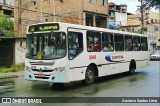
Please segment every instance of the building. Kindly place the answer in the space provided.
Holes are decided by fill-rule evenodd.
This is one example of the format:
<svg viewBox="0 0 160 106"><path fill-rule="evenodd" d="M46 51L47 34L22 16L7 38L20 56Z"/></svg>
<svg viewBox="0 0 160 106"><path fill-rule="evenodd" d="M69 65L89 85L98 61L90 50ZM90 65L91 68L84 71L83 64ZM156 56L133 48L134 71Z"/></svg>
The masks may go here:
<svg viewBox="0 0 160 106"><path fill-rule="evenodd" d="M145 35L149 37L150 47L150 53L153 54L158 48L160 51L160 16L159 18L160 14L160 13L153 12L149 11L151 12L146 12L143 17L145 18L143 18L144 20L144 25L143 30ZM141 33L141 28L142 30L141 23L141 14L135 14L133 15L128 15L128 19L127 22L128 22L127 26L123 26L122 28L126 31L138 33Z"/></svg>
<svg viewBox="0 0 160 106"><path fill-rule="evenodd" d="M61 22L77 24L106 28L108 27L108 4L108 0L24 0L20 2L19 1L21 0L15 0L15 19L16 17L15 24L15 35L19 37L25 37L26 27L26 26L37 23L42 22L50 22L52 21L57 22Z"/></svg>
<svg viewBox="0 0 160 106"><path fill-rule="evenodd" d="M9 66L13 64L14 64L14 57L13 59L14 53L13 55L14 51L14 45L13 47L14 43L14 37L6 37L5 34L6 34L0 27L0 66ZM6 15L8 19L9 18L13 19L14 14L14 10L11 0L1 0L0 3L0 14Z"/></svg>
<svg viewBox="0 0 160 106"><path fill-rule="evenodd" d="M25 47L20 45L22 42L20 41L24 41L24 39L20 37L12 36L14 37L8 37L5 35L6 33L0 29L0 52L1 50L0 55L0 66L10 66L14 64L19 64L24 63L25 51ZM14 17L14 0L0 0L0 14L2 14L14 21L15 20ZM25 44L25 42L22 43Z"/></svg>
<svg viewBox="0 0 160 106"><path fill-rule="evenodd" d="M19 64L24 62L26 44L25 40L26 36L26 29L28 25L44 22L62 22L76 24L99 27L106 28L108 27L108 0L13 0L15 1L15 5L14 12L15 22L14 27L15 37L20 38L15 40L15 64Z"/></svg>
<svg viewBox="0 0 160 106"><path fill-rule="evenodd" d="M128 15L127 18L127 25L125 26L123 26L123 30L126 31L130 32L141 33L141 14L131 14L133 15Z"/></svg>
<svg viewBox="0 0 160 106"><path fill-rule="evenodd" d="M126 26L127 24L127 5L123 4L119 5L117 5L112 2L110 2L109 5L109 21L110 29L117 29L121 27L119 26Z"/></svg>
<svg viewBox="0 0 160 106"><path fill-rule="evenodd" d="M149 37L150 41L151 46L152 45L150 49L153 54L157 49L160 50L160 13L153 12L149 12L148 14L148 18L145 20L144 21L144 34L145 34Z"/></svg>
<svg viewBox="0 0 160 106"><path fill-rule="evenodd" d="M5 16L12 18L10 17L14 17L14 6L13 8L14 4L13 6L14 2L11 0L1 0L0 3L0 14L2 14L7 15Z"/></svg>

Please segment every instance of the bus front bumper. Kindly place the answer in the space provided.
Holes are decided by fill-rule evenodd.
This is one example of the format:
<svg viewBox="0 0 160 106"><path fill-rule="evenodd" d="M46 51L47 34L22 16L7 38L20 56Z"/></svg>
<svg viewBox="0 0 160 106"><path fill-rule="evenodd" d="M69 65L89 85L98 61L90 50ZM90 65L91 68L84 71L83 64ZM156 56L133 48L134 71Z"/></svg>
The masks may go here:
<svg viewBox="0 0 160 106"><path fill-rule="evenodd" d="M44 81L56 83L68 83L67 79L67 75L66 71L64 71L57 73L48 75L45 73L41 73L35 74L28 70L25 70L25 76L24 76L26 80L33 81Z"/></svg>

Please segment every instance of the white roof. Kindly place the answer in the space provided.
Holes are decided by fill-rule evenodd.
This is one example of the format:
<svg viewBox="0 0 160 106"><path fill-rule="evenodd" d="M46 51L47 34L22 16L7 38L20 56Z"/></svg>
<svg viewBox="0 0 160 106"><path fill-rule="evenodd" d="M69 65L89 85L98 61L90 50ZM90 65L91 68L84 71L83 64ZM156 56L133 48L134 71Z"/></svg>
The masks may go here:
<svg viewBox="0 0 160 106"><path fill-rule="evenodd" d="M107 32L121 34L132 35L145 36L145 35L134 33L127 32L115 30L113 30L105 28L101 28L89 26L87 26L76 24L65 23L59 22L47 22L43 23L39 23L35 24L32 25L44 24L48 24L46 23L50 24L53 23L57 23L61 25L65 25L66 28L68 26L69 27L81 29L92 30L98 31L97 30L104 32Z"/></svg>

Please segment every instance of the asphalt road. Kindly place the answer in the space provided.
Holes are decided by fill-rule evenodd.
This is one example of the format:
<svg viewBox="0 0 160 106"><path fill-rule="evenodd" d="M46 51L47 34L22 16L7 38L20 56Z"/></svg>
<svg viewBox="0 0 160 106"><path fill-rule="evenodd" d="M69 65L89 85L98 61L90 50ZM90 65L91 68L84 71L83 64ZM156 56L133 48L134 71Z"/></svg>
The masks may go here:
<svg viewBox="0 0 160 106"><path fill-rule="evenodd" d="M141 69L136 70L136 74L128 76L123 74L114 75L101 78L98 79L94 84L89 86L85 86L80 82L75 82L68 84L64 84L66 85L62 88L52 84L45 82L35 82L27 81L22 77L6 79L0 80L0 97L52 97L123 97L160 97L160 61L151 61L149 66L146 67ZM65 106L100 106L152 106L160 106L160 104L156 103L56 103L52 104L0 104L0 106L29 106L27 105L34 106ZM72 98L68 99L72 100Z"/></svg>

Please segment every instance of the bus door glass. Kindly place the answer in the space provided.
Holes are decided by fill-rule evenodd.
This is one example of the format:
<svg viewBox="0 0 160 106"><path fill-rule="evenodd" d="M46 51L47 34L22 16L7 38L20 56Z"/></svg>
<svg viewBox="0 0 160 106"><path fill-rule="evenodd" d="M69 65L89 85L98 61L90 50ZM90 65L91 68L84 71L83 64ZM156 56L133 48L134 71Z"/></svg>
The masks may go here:
<svg viewBox="0 0 160 106"><path fill-rule="evenodd" d="M80 32L73 32L69 31L68 34L68 54L69 60L72 60L77 56L83 51L83 34Z"/></svg>

